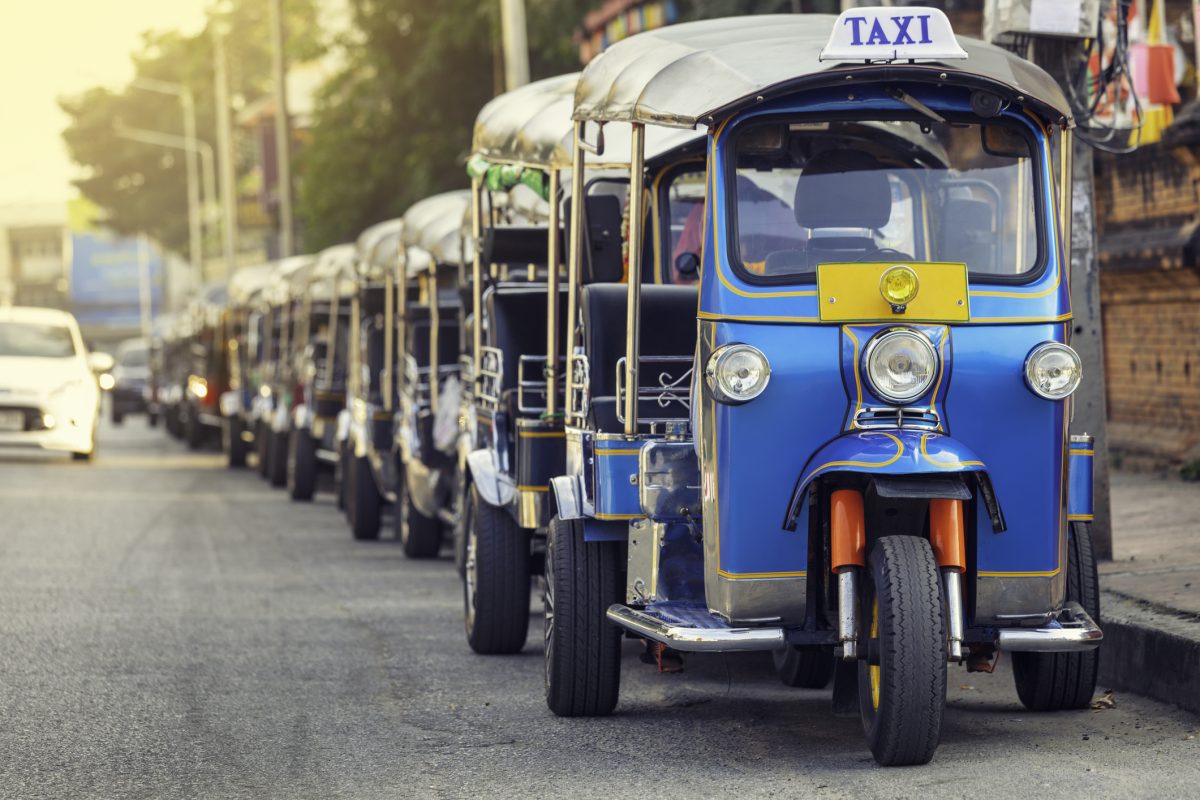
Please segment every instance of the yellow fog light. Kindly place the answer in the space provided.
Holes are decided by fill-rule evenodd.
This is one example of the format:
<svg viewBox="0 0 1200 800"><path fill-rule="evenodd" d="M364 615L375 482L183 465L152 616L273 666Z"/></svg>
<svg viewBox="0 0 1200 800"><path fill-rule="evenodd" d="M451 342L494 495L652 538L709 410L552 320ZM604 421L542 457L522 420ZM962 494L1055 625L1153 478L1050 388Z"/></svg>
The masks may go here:
<svg viewBox="0 0 1200 800"><path fill-rule="evenodd" d="M902 265L896 265L886 270L883 274L880 281L880 290L885 301L889 303L894 313L903 313L908 305L918 295L919 283L916 273L910 268Z"/></svg>

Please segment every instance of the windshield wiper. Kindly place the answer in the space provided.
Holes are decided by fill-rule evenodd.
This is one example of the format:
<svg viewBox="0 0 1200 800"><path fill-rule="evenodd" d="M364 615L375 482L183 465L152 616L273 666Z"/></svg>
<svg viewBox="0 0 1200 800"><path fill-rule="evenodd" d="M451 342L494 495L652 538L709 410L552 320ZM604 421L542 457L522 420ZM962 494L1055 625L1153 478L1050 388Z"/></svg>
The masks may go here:
<svg viewBox="0 0 1200 800"><path fill-rule="evenodd" d="M889 87L885 90L889 96L898 101L903 103L919 113L941 124L947 124L946 118L931 109L927 106L898 87Z"/></svg>

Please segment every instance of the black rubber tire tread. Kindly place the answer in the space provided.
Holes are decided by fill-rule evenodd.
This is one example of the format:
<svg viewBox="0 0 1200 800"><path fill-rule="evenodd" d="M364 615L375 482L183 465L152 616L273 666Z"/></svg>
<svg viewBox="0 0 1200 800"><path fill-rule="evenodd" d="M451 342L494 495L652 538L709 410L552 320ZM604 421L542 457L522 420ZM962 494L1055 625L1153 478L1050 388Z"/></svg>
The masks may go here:
<svg viewBox="0 0 1200 800"><path fill-rule="evenodd" d="M223 447L226 457L226 463L229 468L240 468L246 466L247 454L247 447L241 436L243 424L238 416L227 419L223 432Z"/></svg>
<svg viewBox="0 0 1200 800"><path fill-rule="evenodd" d="M148 413L147 418L148 426L151 428L156 428L159 421L157 413Z"/></svg>
<svg viewBox="0 0 1200 800"><path fill-rule="evenodd" d="M607 620L606 613L610 605L621 601L624 587L622 549L618 542L585 542L580 521L564 521L554 517L551 522L546 556L549 588L553 593L553 630L547 632L545 682L546 704L555 715L566 717L610 715L618 702L620 681L621 630Z"/></svg>
<svg viewBox="0 0 1200 800"><path fill-rule="evenodd" d="M467 527L470 523L470 495L472 488L469 479L464 471L457 476L455 486L457 509L457 523L452 530L454 563L457 572L460 578L465 578L467 539Z"/></svg>
<svg viewBox="0 0 1200 800"><path fill-rule="evenodd" d="M265 479L268 474L270 450L270 438L271 430L264 424L260 422L256 424L255 433L255 450L257 457L257 472Z"/></svg>
<svg viewBox="0 0 1200 800"><path fill-rule="evenodd" d="M1091 702L1097 681L1099 661L1099 648L1089 651L1070 653L1041 653L1019 652L1012 654L1014 680L1020 701L1030 711L1052 711L1088 708ZM1067 599L1079 603L1096 622L1100 622L1099 583L1089 524L1082 522L1072 522L1068 538Z"/></svg>
<svg viewBox="0 0 1200 800"><path fill-rule="evenodd" d="M361 541L373 541L379 538L381 525L382 499L375 482L370 463L366 457L351 456L350 478L349 519L353 539Z"/></svg>
<svg viewBox="0 0 1200 800"><path fill-rule="evenodd" d="M349 484L349 458L344 448L339 448L339 461L335 473L335 491L337 508L345 513L347 520L349 519L349 505L347 488Z"/></svg>
<svg viewBox="0 0 1200 800"><path fill-rule="evenodd" d="M267 459L268 469L267 475L270 487L281 488L287 485L288 434L270 430L268 434L269 455Z"/></svg>
<svg viewBox="0 0 1200 800"><path fill-rule="evenodd" d="M287 487L290 498L296 501L311 501L316 491L317 474L316 451L315 443L308 429L292 429L289 435L287 462Z"/></svg>
<svg viewBox="0 0 1200 800"><path fill-rule="evenodd" d="M863 630L869 635L871 623L871 598L877 595L879 604L880 708L873 710L867 661L859 661L859 692L863 723L869 747L881 766L905 766L929 763L939 742L945 704L947 680L947 642L939 572L931 546L925 538L895 535L878 539L868 560L874 592L863 592L865 613L860 617Z"/></svg>
<svg viewBox="0 0 1200 800"><path fill-rule="evenodd" d="M189 410L186 415L184 426L184 434L187 447L191 450L199 450L203 444L204 438L204 432L198 417L194 411Z"/></svg>
<svg viewBox="0 0 1200 800"><path fill-rule="evenodd" d="M791 646L772 652L776 672L782 683L793 688L823 689L828 685L833 676L835 668L835 658L830 648L818 648Z"/></svg>
<svg viewBox="0 0 1200 800"><path fill-rule="evenodd" d="M114 426L119 426L123 424L124 420L124 414L116 410L115 405L111 413L111 421Z"/></svg>
<svg viewBox="0 0 1200 800"><path fill-rule="evenodd" d="M518 526L505 509L489 505L472 485L471 492L471 522L475 527L475 606L473 615L464 614L468 643L474 652L487 655L513 654L522 651L528 636L531 588L530 565L530 532ZM467 595L464 580L464 603L471 602Z"/></svg>
<svg viewBox="0 0 1200 800"><path fill-rule="evenodd" d="M398 501L395 508L394 519L396 537L401 543L401 549L407 557L414 559L428 559L437 557L441 548L443 534L441 520L423 515L415 506L405 484L406 476L402 473L398 478Z"/></svg>

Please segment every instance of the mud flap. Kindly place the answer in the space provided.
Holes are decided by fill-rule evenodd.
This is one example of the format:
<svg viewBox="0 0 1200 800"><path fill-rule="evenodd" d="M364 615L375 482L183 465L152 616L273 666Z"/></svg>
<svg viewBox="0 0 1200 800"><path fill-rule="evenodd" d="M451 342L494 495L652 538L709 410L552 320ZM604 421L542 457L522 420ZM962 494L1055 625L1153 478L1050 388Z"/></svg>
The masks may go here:
<svg viewBox="0 0 1200 800"><path fill-rule="evenodd" d="M857 661L850 661L838 658L835 665L833 696L833 714L838 717L850 717L857 718L860 714L858 691L858 666Z"/></svg>

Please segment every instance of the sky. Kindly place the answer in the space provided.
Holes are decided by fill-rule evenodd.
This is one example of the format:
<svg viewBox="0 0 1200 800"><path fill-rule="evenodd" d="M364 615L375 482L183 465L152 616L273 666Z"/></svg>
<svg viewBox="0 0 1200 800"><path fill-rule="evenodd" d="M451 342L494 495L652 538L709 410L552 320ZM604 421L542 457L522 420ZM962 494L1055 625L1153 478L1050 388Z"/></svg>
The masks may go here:
<svg viewBox="0 0 1200 800"><path fill-rule="evenodd" d="M61 202L77 195L69 180L77 174L60 137L68 119L57 107L56 98L99 85L120 86L133 76L130 54L138 49L143 31L177 29L189 34L201 29L209 0L0 0L0 120L0 205Z"/></svg>

